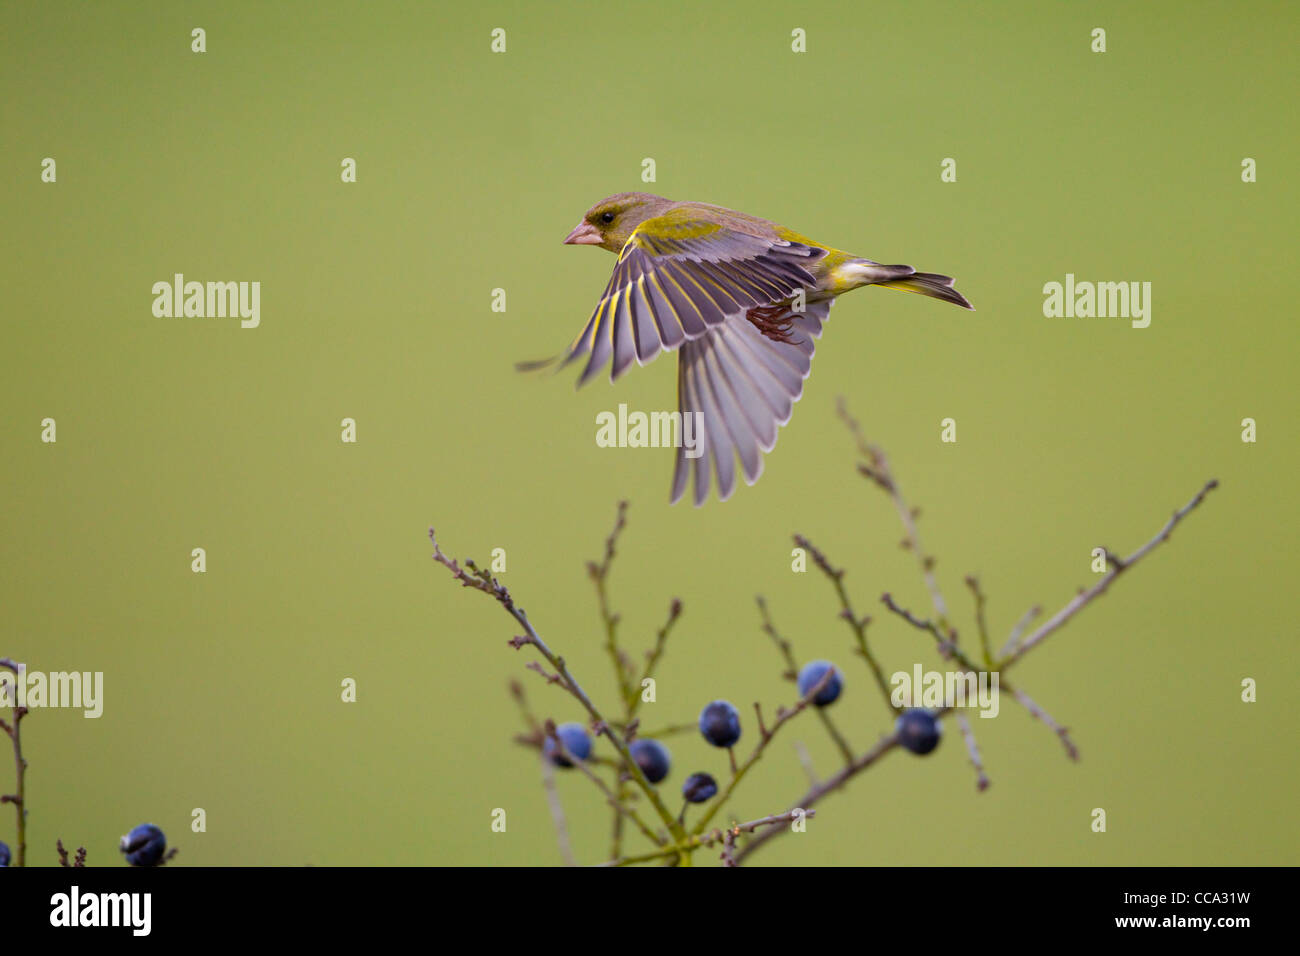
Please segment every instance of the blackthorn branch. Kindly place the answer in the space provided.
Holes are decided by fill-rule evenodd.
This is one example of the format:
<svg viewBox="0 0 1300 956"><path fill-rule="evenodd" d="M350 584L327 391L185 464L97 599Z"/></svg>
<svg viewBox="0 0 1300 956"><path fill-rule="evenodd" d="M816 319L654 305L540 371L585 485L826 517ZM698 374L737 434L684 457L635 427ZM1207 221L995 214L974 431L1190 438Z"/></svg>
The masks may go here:
<svg viewBox="0 0 1300 956"><path fill-rule="evenodd" d="M705 772L688 777L682 811L674 818L656 787L669 774L670 754L656 739L694 730L697 725L680 723L642 734L638 715L642 687L651 680L683 608L676 598L639 671L618 641L620 618L610 605L609 580L619 541L627 523L627 503L621 501L601 559L587 563L621 706L608 712L597 708L559 655L551 651L501 582L469 560L464 566L442 553L430 528L435 557L461 584L492 596L526 632L509 642L517 649L532 645L551 670L534 660L525 665L576 698L590 717L592 731L609 739L618 756L612 761L589 754L590 738L532 716L518 681L510 685L530 732L515 738L542 753L544 784L564 859L573 862L567 827L554 782L554 768L576 768L593 783L614 812L612 851L607 865L620 866L655 862L689 866L696 850L717 847L724 866L738 866L762 845L814 815L814 806L897 747L919 755L931 753L940 743L940 718L956 710L952 704L928 711L895 704L884 671L867 638L871 618L857 613L845 583L846 574L803 534L793 538L834 587L841 617L852 630L854 652L866 662L896 724L865 751L857 753L827 712L843 689L838 669L830 661L813 661L800 670L790 641L778 631L763 597L757 598L762 630L771 638L783 664L782 676L797 683L800 696L791 707L779 707L769 723L759 702L753 704L758 736L747 757L737 762L735 746L742 735L739 713L729 701L714 701L702 713L697 727L709 743L727 750L732 774L721 785ZM924 551L917 525L921 511L908 505L882 451L868 442L841 402L838 412L853 435L863 459L856 470L888 495L903 527L903 546L914 554L932 607L928 618L899 605L887 591L880 600L889 613L934 639L938 653L964 674L996 673L1000 684L1030 715L1058 735L1071 760L1079 754L1066 730L1022 690L1005 681L1004 673L1092 602L1151 552L1218 484L1211 480L1149 540L1125 559L1106 551L1108 570L1091 588L1083 589L1057 613L1024 637L1042 611L1035 606L1013 626L1000 651L995 655L987 618L987 599L978 578L963 578L972 596L978 652L963 648L935 573L936 559ZM709 828L782 727L807 709L815 711L844 762L833 774L819 779L801 742L795 743L810 786L785 812L721 828ZM981 791L990 782L969 720L959 711L954 715ZM627 855L623 850L625 822L630 820L654 849ZM648 801L663 826L652 829L631 804L638 793ZM694 803L704 809L689 831L685 816ZM592 769L605 766L613 769L612 787Z"/></svg>
<svg viewBox="0 0 1300 956"><path fill-rule="evenodd" d="M28 712L27 708L19 705L15 697L12 723L0 719L0 727L12 741L16 773L15 793L0 796L0 804L13 803L17 815L15 864L19 867L26 866L26 830L27 810L25 800L25 777L27 762L23 755L21 741L21 722ZM8 658L0 658L0 667L14 673L16 682L24 679L25 666Z"/></svg>

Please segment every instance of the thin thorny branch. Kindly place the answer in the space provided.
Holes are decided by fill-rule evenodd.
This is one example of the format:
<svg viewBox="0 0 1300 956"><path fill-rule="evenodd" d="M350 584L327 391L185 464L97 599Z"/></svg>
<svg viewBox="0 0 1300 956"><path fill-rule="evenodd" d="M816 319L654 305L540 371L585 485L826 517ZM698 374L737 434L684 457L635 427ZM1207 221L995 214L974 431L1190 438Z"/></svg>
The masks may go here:
<svg viewBox="0 0 1300 956"><path fill-rule="evenodd" d="M469 561L464 567L441 552L431 528L434 556L463 585L483 592L498 601L526 632L509 642L517 649L531 644L553 671L533 660L528 666L575 697L590 716L593 730L611 740L620 759L613 762L617 792L609 788L582 762L568 753L551 720L541 724L528 710L517 681L511 684L531 732L518 739L540 749L548 736L554 749L591 779L615 812L613 854L607 865L619 866L647 862L687 865L694 850L720 845L723 864L734 867L787 828L780 825L813 816L813 806L901 745L896 732L883 735L874 745L857 756L822 707L814 707L845 761L841 769L819 780L804 749L796 743L810 786L787 812L711 831L708 825L728 802L739 782L763 755L779 729L805 709L834 676L833 668L789 709L779 708L772 723L765 722L761 705L754 703L760 738L749 756L738 764L730 747L732 776L688 834L681 818L674 818L628 752L628 744L639 732L640 683L653 675L670 632L681 613L681 602L674 600L637 681L636 669L616 641L619 616L611 610L607 585L618 539L626 524L626 501L621 503L601 561L588 563L606 635L605 647L613 665L623 707L621 720L608 721L579 685L561 657L552 652L499 581ZM998 654L994 656L986 616L987 599L976 577L964 578L974 600L975 625L983 667L998 673L1000 684L1034 717L1059 736L1069 756L1077 760L1077 749L1065 729L1023 691L1002 679L1002 674L1106 591L1114 582L1170 537L1173 530L1218 484L1211 480L1150 539L1125 559L1105 550L1109 570L1091 587L1083 590L1027 637L1022 637L1042 611L1035 606L1016 623ZM932 636L941 655L969 673L980 669L961 646L935 573L935 558L924 551L916 525L920 512L908 505L882 451L865 440L858 425L841 403L838 412L853 434L864 459L857 470L889 495L903 527L905 547L914 553L932 605L933 618L924 618L899 605L887 592L880 598L887 610L911 626ZM834 587L843 617L853 632L856 650L868 665L892 712L898 710L866 636L870 618L856 613L844 583L845 571L834 566L805 536L794 537ZM795 680L798 667L789 641L777 631L765 602L758 598L763 630L772 639L785 665L783 676ZM970 722L959 712L956 717L981 791L989 781ZM621 855L623 820L631 820L656 848L640 855ZM628 783L640 790L666 828L657 834L629 806ZM571 860L563 814L548 775L546 786L563 854ZM680 724L639 735L653 737L688 731L695 725ZM937 717L954 711L952 705L934 711Z"/></svg>
<svg viewBox="0 0 1300 956"><path fill-rule="evenodd" d="M480 591L496 600L526 632L509 642L517 649L527 646L534 647L561 678L560 685L577 699L589 715L597 732L607 737L627 766L628 773L644 794L671 834L678 839L685 837L683 829L662 801L656 789L646 778L643 772L630 755L627 745L610 726L603 715L570 672L563 658L554 653L536 631L522 608L516 605L507 588L487 571L479 568L469 560L463 569L456 560L445 555L438 546L434 530L430 528L429 533L434 559L445 566L463 586Z"/></svg>
<svg viewBox="0 0 1300 956"><path fill-rule="evenodd" d="M924 552L916 525L919 511L910 508L904 500L890 471L887 459L882 450L866 441L859 424L850 414L842 397L837 400L837 413L852 433L860 452L867 461L858 464L859 472L877 484L889 494L894 504L905 532L904 545L915 554L936 613L942 625L946 625L947 605L940 591L934 573L935 559Z"/></svg>
<svg viewBox="0 0 1300 956"><path fill-rule="evenodd" d="M637 827L653 844L664 845L666 838L654 832L627 802L625 793L621 798L613 792L587 766L587 761L580 761L568 751L562 739L556 733L554 721L539 722L528 705L525 691L518 681L511 681L510 690L519 707L523 717L530 730L530 734L518 738L519 742L543 752L542 757L544 766L551 768L551 764L544 752L544 742L549 739L556 753L582 772L600 792L605 801L611 806L620 821L625 817L633 822ZM562 855L568 839L567 830L556 792L551 805L553 819L557 832L557 839L561 844ZM544 785L547 789L548 800L552 799L553 778L544 778Z"/></svg>
<svg viewBox="0 0 1300 956"><path fill-rule="evenodd" d="M60 866L66 868L84 868L87 852L85 847L79 847L70 862L68 852L60 838L56 842L56 848Z"/></svg>
<svg viewBox="0 0 1300 956"><path fill-rule="evenodd" d="M867 637L867 628L871 622L870 616L859 617L855 612L843 581L845 570L834 567L820 550L802 535L794 535L794 542L812 557L815 564L832 583L841 605L840 617L848 623L855 637L856 651L868 664L888 706L893 710L888 683L881 667L870 648Z"/></svg>
<svg viewBox="0 0 1300 956"><path fill-rule="evenodd" d="M967 670L977 669L957 646L957 633L947 618L947 607L933 572L934 561L922 552L915 524L917 512L907 506L880 450L868 444L841 402L840 414L855 436L868 464L858 466L862 474L890 494L905 528L905 543L916 553L936 616L935 620L923 620L896 604L888 593L881 600L890 611L934 637L941 653L954 658ZM1020 636L1042 612L1036 607L1027 612L1012 630L998 659L991 661L991 669L1003 673L1108 589L1116 578L1147 556L1157 545L1168 540L1175 527L1194 510L1219 483L1211 479L1184 507L1178 509L1155 535L1125 559L1106 552L1110 568L1105 576L1078 595L1023 641ZM896 733L883 737L875 746L830 777L811 786L795 805L809 809L828 794L837 790L900 744ZM1057 734L1071 759L1077 759L1078 751L1066 730L1024 692L1002 679L1001 684L1027 711ZM959 715L959 722L981 790L989 784L970 724ZM981 650L987 657L990 648L984 616L985 597L974 577L966 579L976 601L977 630L981 633ZM739 864L776 834L766 831L756 837L735 855ZM937 713L944 714L953 709L945 706Z"/></svg>
<svg viewBox="0 0 1300 956"><path fill-rule="evenodd" d="M940 652L944 657L956 660L963 672L978 674L978 667L959 649L948 643L933 621L919 619L908 610L897 605L891 595L887 593L882 596L882 603L891 611L915 628L933 635L939 643ZM1007 691L1035 718L1043 722L1059 736L1068 756L1073 760L1078 760L1078 750L1070 738L1066 729L1060 726L1026 694L1006 680L1001 674L1006 668L994 662L991 669L999 673L999 689ZM983 776L982 767L976 764L980 774L979 789L987 788L987 779ZM975 747L973 733L967 728L968 746Z"/></svg>
<svg viewBox="0 0 1300 956"><path fill-rule="evenodd" d="M1024 632L1043 612L1041 606L1036 605L1028 609L1012 629L999 653L999 658L1005 658L1015 650Z"/></svg>
<svg viewBox="0 0 1300 956"><path fill-rule="evenodd" d="M979 749L968 718L963 714L959 713L956 718L967 748L969 758L977 774L977 789L981 791L986 790L990 782L985 771Z"/></svg>
<svg viewBox="0 0 1300 956"><path fill-rule="evenodd" d="M1000 663L1003 668L1019 659L1062 627L1080 611L1098 597L1105 593L1118 577L1132 568L1157 546L1168 540L1176 526L1192 511L1202 503L1209 493L1218 487L1217 480L1210 480L1187 504L1175 511L1158 533L1126 558L1119 559L1107 552L1111 566L1109 571L1091 587L1083 591L1018 645L1016 649Z"/></svg>
<svg viewBox="0 0 1300 956"><path fill-rule="evenodd" d="M626 525L628 501L619 501L614 527L606 538L603 556L599 561L588 562L587 569L596 589L599 610L606 637L605 647L613 668L621 705L621 720L613 721L613 725L622 736L625 744L630 743L639 726L636 714L642 701L641 689L652 680L655 668L663 654L668 638L682 611L682 601L673 598L665 624L658 630L653 648L647 653L644 669L639 679L634 679L635 667L629 657L618 645L617 630L621 618L611 608L609 596L609 577L617 550L618 541ZM624 835L624 814L615 811L612 822L611 856L620 857ZM616 811L629 799L628 778L617 766L615 770Z"/></svg>
<svg viewBox="0 0 1300 956"><path fill-rule="evenodd" d="M624 866L669 858L682 849L690 851L723 843L734 854L735 841L740 835L757 833L760 829L770 833L784 832L782 824L795 823L812 818L816 815L816 811L794 808L784 813L771 815L743 823L734 824L725 829L716 828L706 833L691 835L682 847L667 847L641 855L608 861L601 866Z"/></svg>
<svg viewBox="0 0 1300 956"><path fill-rule="evenodd" d="M964 580L972 593L975 605L976 624L984 663L986 667L993 667L993 658L986 618L986 598L976 577L969 574Z"/></svg>
<svg viewBox="0 0 1300 956"><path fill-rule="evenodd" d="M798 667L790 643L776 630L763 597L759 596L756 599L763 622L763 630L772 638L786 665L785 677L791 681L797 681ZM853 750L824 707L814 708L825 728L847 763L853 759ZM759 719L761 728L762 721L760 712Z"/></svg>
<svg viewBox="0 0 1300 956"><path fill-rule="evenodd" d="M587 569L597 591L599 611L606 636L605 648L611 660L618 684L620 696L627 706L631 692L630 681L631 663L619 648L617 640L617 630L620 620L618 615L611 610L608 595L608 578L616 552L618 540L626 525L627 500L619 501L615 524L605 543L604 553L601 561L588 562Z"/></svg>
<svg viewBox="0 0 1300 956"><path fill-rule="evenodd" d="M638 689L644 686L645 682L652 679L655 668L663 655L667 640L682 611L682 602L678 599L672 599L665 624L657 631L654 647L647 653L645 667L637 683L628 706L628 712L630 717L635 715L643 699Z"/></svg>
<svg viewBox="0 0 1300 956"><path fill-rule="evenodd" d="M26 829L27 813L25 779L27 762L23 755L21 739L21 722L28 712L28 708L19 705L16 693L12 703L14 708L12 722L0 720L0 728L11 739L16 773L15 791L11 794L0 795L0 804L9 803L14 805L17 817L15 855L15 866L22 867L26 865ZM13 672L16 682L22 682L26 666L9 658L0 658L0 668Z"/></svg>

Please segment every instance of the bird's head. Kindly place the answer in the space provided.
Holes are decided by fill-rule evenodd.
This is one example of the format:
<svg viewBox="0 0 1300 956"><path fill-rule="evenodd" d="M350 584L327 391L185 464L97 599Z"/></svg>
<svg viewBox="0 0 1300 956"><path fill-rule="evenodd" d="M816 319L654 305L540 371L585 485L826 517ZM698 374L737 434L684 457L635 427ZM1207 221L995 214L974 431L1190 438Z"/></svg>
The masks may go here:
<svg viewBox="0 0 1300 956"><path fill-rule="evenodd" d="M615 253L620 252L633 232L642 222L659 214L672 205L672 201L656 195L636 192L625 192L608 197L590 208L579 223L563 241L567 244L585 244L596 245Z"/></svg>

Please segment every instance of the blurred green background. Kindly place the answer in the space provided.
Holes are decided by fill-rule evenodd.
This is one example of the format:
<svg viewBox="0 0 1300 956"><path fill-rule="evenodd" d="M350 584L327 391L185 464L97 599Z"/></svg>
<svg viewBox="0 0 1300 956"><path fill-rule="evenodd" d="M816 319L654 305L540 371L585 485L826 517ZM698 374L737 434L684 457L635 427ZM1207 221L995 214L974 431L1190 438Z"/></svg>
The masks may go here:
<svg viewBox="0 0 1300 956"><path fill-rule="evenodd" d="M55 3L0 7L0 192L3 196L2 654L39 669L105 672L105 716L45 709L25 720L32 863L53 864L55 839L88 846L91 864L119 864L115 838L140 821L162 825L186 864L528 864L560 861L534 755L510 742L522 725L505 687L517 675L544 716L580 720L576 703L524 670L507 616L430 561L427 527L457 556L508 550L507 584L596 698L610 701L612 684L584 562L598 554L620 497L633 503L610 589L629 648L647 647L673 595L685 602L646 724L690 722L713 697L773 708L794 699L753 607L761 591L801 659L832 657L848 672L836 719L860 749L888 726L822 576L790 572L791 532L807 533L840 566L888 670L938 666L927 640L878 612L882 590L922 612L926 596L887 500L855 474L852 443L833 412L839 394L891 456L964 634L974 634L963 574L981 575L997 640L1032 603L1053 611L1089 582L1093 546L1129 553L1212 476L1223 486L1145 566L1023 662L1016 681L1075 734L1083 760L1071 765L1054 736L1012 703L976 726L993 787L980 795L954 723L932 758L895 754L824 804L806 834L778 840L753 859L766 864L1295 864L1295 623L1288 604L1296 582L1295 217L1294 4L754 3L709 9L697 4ZM637 188L741 208L865 256L953 274L979 311L866 289L836 307L804 396L758 483L724 504L668 506L671 453L595 447L597 411L672 408L676 368L669 358L575 393L571 377L521 377L511 363L555 353L585 322L615 259L559 241L594 201ZM786 728L728 814L743 820L784 809L807 785L792 745L802 739L825 774L836 754L814 719ZM151 285L178 271L195 280L260 280L262 323L153 317ZM1153 323L1043 317L1042 285L1065 277L1152 282ZM608 814L589 782L569 773L558 781L580 859L596 863L608 852ZM694 735L672 739L671 801L689 771L723 772L726 758ZM38 440L44 417L58 419L58 444ZM957 419L958 443L939 443L942 418ZM189 833L191 808L207 810L208 832ZM358 183L340 183L342 158L358 160ZM1258 703L1239 701L1244 677L1259 680ZM57 159L58 184L40 182L42 158ZM358 444L340 442L342 418L357 419ZM1092 28L1107 29L1108 53L1090 52ZM358 703L339 702L344 677L358 681ZM1242 158L1258 160L1258 183L1240 181ZM1092 808L1108 810L1108 833L1090 831ZM207 30L207 53L190 52L191 28ZM957 159L958 182L940 182L942 158ZM1246 416L1259 422L1258 444L1239 440ZM207 549L207 573L190 572L192 548ZM790 52L793 28L807 30L808 53ZM640 182L642 158L657 160L657 183ZM508 31L504 56L488 49L495 27ZM507 833L490 832L495 807L508 811ZM489 309L496 287L507 289L507 312Z"/></svg>

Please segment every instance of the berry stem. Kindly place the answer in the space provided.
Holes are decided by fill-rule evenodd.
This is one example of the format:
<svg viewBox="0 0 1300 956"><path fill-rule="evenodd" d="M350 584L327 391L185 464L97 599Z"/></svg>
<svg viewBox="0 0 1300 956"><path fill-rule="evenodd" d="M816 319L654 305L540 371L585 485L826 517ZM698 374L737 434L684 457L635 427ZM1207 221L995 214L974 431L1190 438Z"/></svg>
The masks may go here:
<svg viewBox="0 0 1300 956"><path fill-rule="evenodd" d="M748 758L737 769L732 748L727 748L732 759L733 775L726 787L718 797L714 799L708 810L692 829L692 833L697 835L703 832L716 814L726 803L741 780L753 765L757 763L772 740L781 727L811 705L812 699L828 685L834 676L834 670L829 668L819 681L790 709L782 708L778 710L776 720L761 738Z"/></svg>
<svg viewBox="0 0 1300 956"><path fill-rule="evenodd" d="M790 643L777 631L763 597L759 595L756 599L763 622L762 628L774 642L786 665L786 675L792 680L796 679L798 668ZM824 708L817 708L817 712L824 726L844 758L846 764L851 763L854 757L853 750L832 721ZM760 729L762 730L762 718L759 710Z"/></svg>

